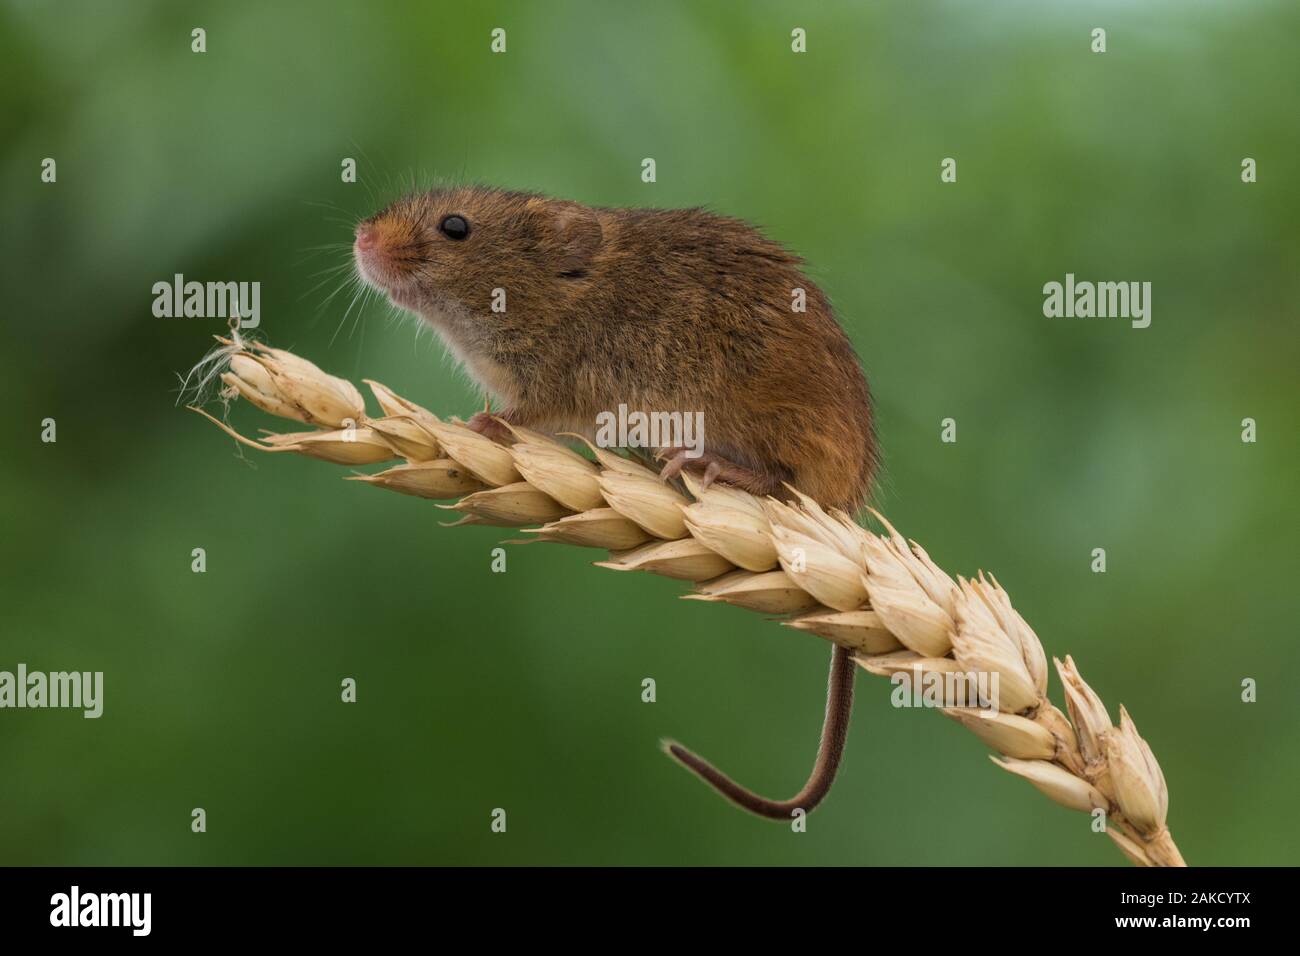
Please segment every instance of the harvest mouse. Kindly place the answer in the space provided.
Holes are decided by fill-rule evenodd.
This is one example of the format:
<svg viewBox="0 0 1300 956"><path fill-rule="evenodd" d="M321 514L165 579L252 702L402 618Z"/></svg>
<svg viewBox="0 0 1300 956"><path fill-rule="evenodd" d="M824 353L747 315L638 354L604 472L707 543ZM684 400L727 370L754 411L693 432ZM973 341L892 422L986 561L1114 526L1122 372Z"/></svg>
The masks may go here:
<svg viewBox="0 0 1300 956"><path fill-rule="evenodd" d="M660 448L666 479L686 469L754 493L789 498L787 483L825 505L853 513L866 499L877 458L869 391L855 353L823 293L800 270L801 260L742 221L695 209L599 208L540 195L464 185L409 194L356 226L354 254L362 278L429 323L472 376L503 408L495 415L515 425L592 435L598 415L623 406L645 412L703 412L704 449ZM791 800L773 801L741 787L692 752L674 743L666 746L671 755L735 803L759 815L788 820L795 809L811 811L826 794L838 769L851 712L854 666L850 652L837 645L833 653L827 709L815 767L805 786ZM482 412L469 425L493 436L500 424Z"/></svg>

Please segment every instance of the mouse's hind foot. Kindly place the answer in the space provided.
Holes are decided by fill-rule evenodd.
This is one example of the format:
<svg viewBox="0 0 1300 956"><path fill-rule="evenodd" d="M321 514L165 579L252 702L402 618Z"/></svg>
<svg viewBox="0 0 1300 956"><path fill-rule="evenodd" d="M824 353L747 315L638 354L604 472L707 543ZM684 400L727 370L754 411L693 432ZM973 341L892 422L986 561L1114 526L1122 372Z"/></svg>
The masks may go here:
<svg viewBox="0 0 1300 956"><path fill-rule="evenodd" d="M470 429L500 444L513 444L516 440L514 435L504 422L514 423L513 411L508 409L498 413L494 413L488 410L481 411L473 415L464 425Z"/></svg>
<svg viewBox="0 0 1300 956"><path fill-rule="evenodd" d="M744 467L726 458L706 450L696 457L690 457L688 448L669 448L661 450L657 457L667 462L659 473L665 481L677 478L684 470L701 476L701 484L706 489L716 482L727 484L761 497L781 494L784 477L774 472Z"/></svg>

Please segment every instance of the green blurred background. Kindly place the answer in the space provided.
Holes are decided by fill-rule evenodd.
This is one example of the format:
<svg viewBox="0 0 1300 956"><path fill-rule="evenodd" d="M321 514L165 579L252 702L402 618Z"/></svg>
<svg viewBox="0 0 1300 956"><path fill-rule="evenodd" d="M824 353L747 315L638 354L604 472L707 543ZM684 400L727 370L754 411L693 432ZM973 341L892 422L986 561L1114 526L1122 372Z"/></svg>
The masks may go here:
<svg viewBox="0 0 1300 956"><path fill-rule="evenodd" d="M1108 839L992 765L973 736L936 714L890 708L886 683L864 674L844 772L805 835L734 811L659 753L657 738L673 735L773 797L794 792L810 767L822 709L828 646L735 609L681 602L675 581L592 570L595 551L511 546L506 575L490 573L493 528L441 529L433 504L339 481L345 469L287 455L249 460L211 426L176 407L178 376L206 351L220 320L153 318L151 284L171 278L261 280L264 336L346 377L373 376L440 413L470 413L481 401L430 336L370 305L354 324L315 274L346 260L351 224L408 183L459 177L612 205L703 205L752 220L806 256L860 351L876 396L886 465L877 504L950 571L994 570L1052 654L1071 653L1112 710L1125 703L1162 762L1171 790L1171 829L1192 864L1296 863L1300 793L1295 494L1300 216L1296 3L737 3L6 3L0 6L4 440L0 668L104 670L106 714L96 722L69 711L0 711L0 861L11 864L633 864L1120 864ZM1153 325L1043 318L1041 285L1065 276L1153 282ZM231 421L248 433L273 422L240 406ZM341 159L357 157L361 183L340 182ZM958 183L940 184L939 161L958 158ZM958 443L939 443L939 421L957 418ZM339 702L343 677L358 679L359 703ZM1109 53L1089 52L1094 26L1107 28ZM58 184L38 181L45 156L58 159ZM1244 156L1259 161L1259 183L1239 181ZM493 27L507 29L508 53L488 52ZM207 810L208 833L190 833L190 808ZM809 53L789 52L793 27L807 29ZM44 417L58 419L58 444L39 442ZM1259 703L1239 701L1244 677L1259 680ZM1092 548L1107 548L1109 572L1090 573ZM509 812L505 836L488 830L493 807ZM207 29L208 53L189 52L194 26ZM1245 416L1259 421L1258 444L1240 442ZM193 547L207 548L207 574L190 572ZM645 156L658 160L658 183L639 181ZM657 679L658 703L639 701L645 676Z"/></svg>

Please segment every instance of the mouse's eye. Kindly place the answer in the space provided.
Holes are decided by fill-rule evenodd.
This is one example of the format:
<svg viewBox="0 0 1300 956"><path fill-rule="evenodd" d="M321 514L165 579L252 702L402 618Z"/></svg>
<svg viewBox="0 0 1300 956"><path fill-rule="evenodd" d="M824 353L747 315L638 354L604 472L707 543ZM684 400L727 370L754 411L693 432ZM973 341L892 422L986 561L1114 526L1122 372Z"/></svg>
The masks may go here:
<svg viewBox="0 0 1300 956"><path fill-rule="evenodd" d="M457 241L465 239L468 235L470 230L469 224L464 217L457 215L448 215L442 219L439 225L439 231L449 238Z"/></svg>

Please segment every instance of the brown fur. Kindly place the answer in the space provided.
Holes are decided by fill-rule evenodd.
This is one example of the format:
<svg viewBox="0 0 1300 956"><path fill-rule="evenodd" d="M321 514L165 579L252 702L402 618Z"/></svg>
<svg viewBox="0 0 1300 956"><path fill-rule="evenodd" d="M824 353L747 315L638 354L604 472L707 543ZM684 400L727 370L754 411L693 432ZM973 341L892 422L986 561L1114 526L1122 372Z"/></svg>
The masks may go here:
<svg viewBox="0 0 1300 956"><path fill-rule="evenodd" d="M372 249L357 256L364 276L431 323L478 381L506 405L509 420L535 428L593 433L597 412L617 410L703 412L706 450L738 467L719 476L763 493L780 493L783 480L822 503L854 511L865 501L876 463L870 395L858 361L825 296L800 270L800 259L744 222L696 209L668 210L597 208L531 194L460 186L409 195L365 222ZM469 237L456 242L438 232L444 215L460 215L470 223ZM506 290L507 310L496 314L490 309L494 288ZM806 289L807 312L792 311L793 289Z"/></svg>

